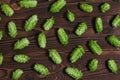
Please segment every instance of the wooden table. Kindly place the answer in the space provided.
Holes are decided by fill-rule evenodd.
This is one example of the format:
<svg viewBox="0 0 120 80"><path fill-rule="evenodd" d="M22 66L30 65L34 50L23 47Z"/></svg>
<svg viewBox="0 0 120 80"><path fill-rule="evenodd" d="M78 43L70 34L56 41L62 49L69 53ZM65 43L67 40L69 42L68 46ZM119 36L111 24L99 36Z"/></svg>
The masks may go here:
<svg viewBox="0 0 120 80"><path fill-rule="evenodd" d="M111 46L106 42L105 38L107 35L114 34L118 36L120 39L120 30L119 28L113 29L111 26L110 22L116 14L120 14L120 3L112 1L113 0L93 0L86 2L88 3L93 5L94 7L94 12L92 13L87 13L80 11L79 6L79 2L85 2L84 0L67 0L67 5L59 13L53 14L49 12L49 6L55 1L53 0L49 1L45 0L38 0L38 6L35 8L30 9L26 9L20 8L17 4L19 0L0 0L0 4L1 3L5 2L11 4L15 11L15 14L11 17L6 17L0 10L0 16L2 17L2 21L0 23L0 29L4 31L4 37L0 42L0 50L4 55L4 60L3 65L0 66L0 80L13 80L10 78L12 71L13 71L18 68L20 68L24 70L24 75L19 79L22 80L73 80L72 78L65 74L64 70L66 66L72 66L77 68L83 71L84 75L83 79L81 80L120 80L120 72L119 70L118 74L113 74L107 69L106 64L106 60L111 59L115 59L118 64L118 65L120 69L120 50L119 48L115 48ZM70 63L69 58L69 56L73 48L79 44L84 46L86 52L84 56L74 64ZM34 15L32 14L37 14L39 17L39 22L34 30L33 30L29 32L25 32L23 28L24 26L25 21L27 20L29 16ZM61 46L56 35L56 31L59 27L63 27L66 31L69 36L69 43L66 47ZM87 46L86 46L88 41L90 40L93 39L97 40L101 47L102 47L103 51L102 55L100 56L95 55L90 52ZM48 57L48 52L47 50L51 48L55 48L59 51L61 55L63 60L62 64L58 65L54 64ZM38 74L33 70L33 65L36 63L40 63L45 65L46 66L50 69L50 75L44 77ZM19 34L18 35L15 39L10 38L7 32L7 23L12 20L16 22ZM23 37L27 37L30 41L30 46L22 50L13 50L13 43L22 38ZM28 63L24 64L20 64L13 61L13 55L17 54L21 53L29 55L31 59ZM74 34L74 31L77 26L80 22L86 22L88 25L88 29L85 34L79 37ZM37 36L40 32L44 32L47 36L47 47L46 49L42 49L38 47L37 42ZM104 30L101 34L97 34L94 30L94 21L95 17L102 17L104 25ZM55 24L53 29L49 31L43 31L42 26L46 19L51 17L52 16L56 17L55 18ZM93 72L89 72L87 67L88 61L92 59L93 58L95 58L99 60L99 67L97 71ZM110 3L111 7L111 8L108 12L104 14L99 12L99 7L102 2L106 2ZM66 12L67 8L75 13L76 19L74 23L70 23L65 17L66 17Z"/></svg>

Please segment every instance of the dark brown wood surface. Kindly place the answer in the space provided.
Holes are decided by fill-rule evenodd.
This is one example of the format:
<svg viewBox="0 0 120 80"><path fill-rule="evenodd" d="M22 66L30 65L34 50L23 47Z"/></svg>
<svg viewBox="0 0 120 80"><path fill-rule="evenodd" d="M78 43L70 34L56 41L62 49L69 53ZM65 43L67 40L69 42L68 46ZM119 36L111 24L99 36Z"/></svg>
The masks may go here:
<svg viewBox="0 0 120 80"><path fill-rule="evenodd" d="M15 14L11 17L6 17L0 10L0 16L2 17L2 21L0 23L0 29L4 31L4 37L0 42L0 52L4 53L4 58L3 65L0 66L0 80L12 80L10 76L11 76L11 74L15 69L20 68L24 70L24 75L19 79L22 80L73 80L72 78L65 74L64 70L66 66L72 66L77 68L83 71L84 75L82 80L120 80L120 50L119 48L115 48L111 46L106 42L105 38L107 35L114 34L118 36L120 39L120 28L113 29L111 26L110 22L116 14L120 14L120 3L112 1L113 0L92 0L88 1L80 0L67 0L67 5L61 11L61 12L54 14L50 13L49 10L50 5L55 1L53 0L49 1L45 0L38 0L38 4L36 8L26 9L20 8L17 4L19 0L0 0L0 4L1 3L5 2L10 4L14 9L15 10ZM44 33L47 35L47 47L46 49L42 49L38 47L37 42L37 36L40 32L44 32L42 28L43 23L46 19L51 17L52 16L56 17L55 18L55 24L53 29ZM73 48L79 44L84 46L86 52L84 56L76 62L77 63L71 64L69 61L69 56ZM25 21L33 14L37 14L39 17L39 22L34 30L33 30L29 32L25 32L23 28ZM87 45L87 41L92 40L90 39L94 39L98 41L103 50L102 56L98 56L91 53L86 45ZM61 46L56 35L56 31L59 27L63 27L65 29L69 36L69 43L66 47ZM48 52L47 50L51 48L55 48L59 51L61 55L63 60L62 64L58 65L54 64L48 57ZM19 39L23 38L21 37L27 37L30 41L30 46L22 50L13 50L13 43ZM33 69L33 64L36 64L34 63L39 63L43 64L49 68L50 69L50 73L48 76L44 77L36 73ZM19 34L18 35L15 39L10 38L7 32L7 23L12 20L16 22ZM106 64L106 60L108 60L109 59L115 59L118 64L119 68L119 70L118 74L113 74L107 69ZM104 31L100 34L96 34L96 33L93 28L94 26L94 21L95 17L99 17L98 16L103 18L104 27ZM13 61L13 55L17 54L21 53L29 55L31 59L28 63L24 64L20 64ZM85 34L79 37L74 34L74 31L77 26L80 22L86 22L88 25L88 29ZM87 68L87 64L90 59L95 58L99 60L99 67L97 71L93 72L89 72ZM93 5L95 10L91 13L87 13L80 11L79 6L79 2L86 2ZM111 7L111 8L108 12L104 14L99 12L99 7L102 2L106 2L110 3ZM75 13L76 19L74 23L70 23L66 18L66 12L67 8Z"/></svg>

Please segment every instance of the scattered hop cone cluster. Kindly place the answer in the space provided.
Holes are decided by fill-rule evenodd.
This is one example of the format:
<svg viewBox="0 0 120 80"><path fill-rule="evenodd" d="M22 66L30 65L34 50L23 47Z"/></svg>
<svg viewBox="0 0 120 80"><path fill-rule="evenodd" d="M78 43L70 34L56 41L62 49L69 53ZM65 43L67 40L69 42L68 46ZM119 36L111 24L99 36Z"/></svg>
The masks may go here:
<svg viewBox="0 0 120 80"><path fill-rule="evenodd" d="M85 50L83 46L81 45L79 45L75 47L71 53L69 59L71 63L75 63L76 62L84 56L85 52ZM26 32L34 30L37 24L39 19L38 15L35 14L31 16L26 21L24 27L24 29ZM60 27L57 31L57 36L59 41L62 46L67 46L69 43L69 36L67 32L64 28ZM77 68L68 66L65 69L65 73L76 80L81 79L83 76L83 72ZM66 6L67 2L66 0L56 0L51 6L50 4L50 8L49 12L53 13L57 13L59 12ZM61 54L55 49L50 49L48 50L48 54L49 58L56 64L59 65L63 62ZM88 40L88 45L91 52L97 55L101 55L103 51L101 47L97 42L96 40L90 40L89 42ZM30 45L30 42L28 38L21 38L14 43L14 50L20 50ZM36 63L33 68L34 68L35 71L40 74L46 76L50 74L50 72L49 68L42 64L38 63ZM18 34L17 26L15 22L14 21L10 21L8 24L8 33L11 38L16 38ZM25 8L34 8L37 6L38 2L37 0L20 0L18 4L19 4L20 7ZM83 35L87 30L88 28L88 24L85 22L81 22L77 27L75 30L75 33L78 37ZM41 48L46 48L47 46L47 37L45 33L41 32L39 34L37 39L38 45ZM54 16L52 16L45 21L42 27L43 27L44 31L48 31L52 29L53 28L55 24L55 20ZM18 63L25 63L29 62L30 58L28 55L22 54L16 54L15 56L14 54L13 60ZM1 9L4 14L9 17L14 15L14 11L10 5L6 3L2 3L4 4L1 4ZM115 35L110 35L106 37L109 44L115 47L120 47L120 42L119 38ZM96 32L100 34L101 33L103 32L104 26L103 21L101 17L96 17L95 22L95 28ZM107 62L107 66L108 68L111 72L116 74L118 71L118 66L116 61L112 59L109 59ZM94 9L94 6L90 4L86 3L80 3L79 6L80 10L87 13L93 13ZM93 72L97 70L99 66L99 61L96 59L92 59L89 63L88 68L90 72ZM75 22L76 17L74 12L71 10L67 9L66 17L68 21L72 23ZM15 80L19 80L20 78L24 73L25 72L21 69L16 69L12 74L12 79ZM113 28L115 28L120 27L120 14L119 14L115 16L111 24ZM100 12L105 13L110 10L110 4L106 2L105 2L100 5ZM3 61L4 58L2 53L0 53L0 65L2 65ZM3 37L3 32L4 31L0 30L0 41ZM120 2L120 0L113 0L119 2ZM52 0L47 0L50 1Z"/></svg>

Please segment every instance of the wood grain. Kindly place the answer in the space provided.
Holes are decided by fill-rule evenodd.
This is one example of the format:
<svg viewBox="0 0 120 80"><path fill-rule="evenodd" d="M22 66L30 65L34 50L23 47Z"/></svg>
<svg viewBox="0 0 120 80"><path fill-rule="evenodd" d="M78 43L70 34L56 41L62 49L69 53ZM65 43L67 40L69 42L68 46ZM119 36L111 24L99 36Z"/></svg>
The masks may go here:
<svg viewBox="0 0 120 80"><path fill-rule="evenodd" d="M21 8L19 7L18 2L20 0L0 0L0 4L5 3L3 2L10 4L13 8L15 10L15 14L11 17L6 17L0 10L0 16L2 17L2 21L0 23L0 29L4 31L4 37L0 42L0 50L4 55L4 60L3 65L0 66L0 80L12 80L11 78L11 74L15 69L20 68L24 70L24 75L19 79L22 80L73 80L72 78L65 74L64 70L66 66L72 66L77 68L83 71L84 75L83 79L81 80L119 80L120 78L120 48L115 48L111 46L106 42L105 38L107 35L114 34L118 36L120 39L120 30L119 28L115 29L112 28L110 22L116 14L120 14L120 3L112 1L113 0L91 0L87 1L83 0L67 0L67 5L61 11L61 12L54 14L50 13L49 10L50 5L55 1L53 0L49 1L45 0L38 0L38 4L36 8L27 9ZM74 64L71 64L69 60L69 56L73 48L78 45L78 44L83 45L85 49L86 52L84 56ZM23 28L24 26L25 20L30 16L34 14L37 14L39 17L39 22L34 30L29 32L25 32ZM69 43L66 47L61 46L56 35L56 31L59 27L63 27L66 31L69 36ZM92 39L94 39L98 41L103 50L103 54L100 56L95 55L90 52L88 47L87 46L87 42ZM59 65L55 65L48 57L48 52L47 50L51 48L54 48L58 50L62 56L63 60L62 64ZM30 46L22 50L13 50L13 43L22 37L26 37L31 41ZM36 63L41 63L48 67L50 69L50 73L48 76L44 77L38 74L33 70L33 65ZM15 39L10 38L7 32L7 23L12 20L16 22L19 34L18 35ZM106 60L108 60L109 59L115 59L118 64L119 68L119 70L118 74L113 74L109 72L106 66ZM17 54L21 53L29 55L31 59L28 63L24 64L19 64L13 61L13 55ZM95 17L99 17L98 16L103 18L104 24L104 29L103 33L99 34L97 34L94 30L94 21ZM41 32L44 32L47 36L47 48L45 49L41 49L38 47L36 39L37 39L37 35ZM86 22L88 25L88 29L86 33L79 37L74 34L74 31L77 26L80 22ZM55 24L53 29L49 31L45 32L42 27L42 26L46 19L51 17L52 16L56 17L55 18ZM99 67L97 71L93 72L89 72L87 67L88 61L92 59L93 58L95 58L99 60ZM94 7L94 12L90 13L87 13L80 11L79 6L80 1L81 2L85 2L93 5ZM108 12L104 13L106 14L100 13L99 8L100 4L104 2L108 2L111 6L111 8ZM67 8L75 13L76 19L74 23L70 23L66 18L66 12Z"/></svg>

